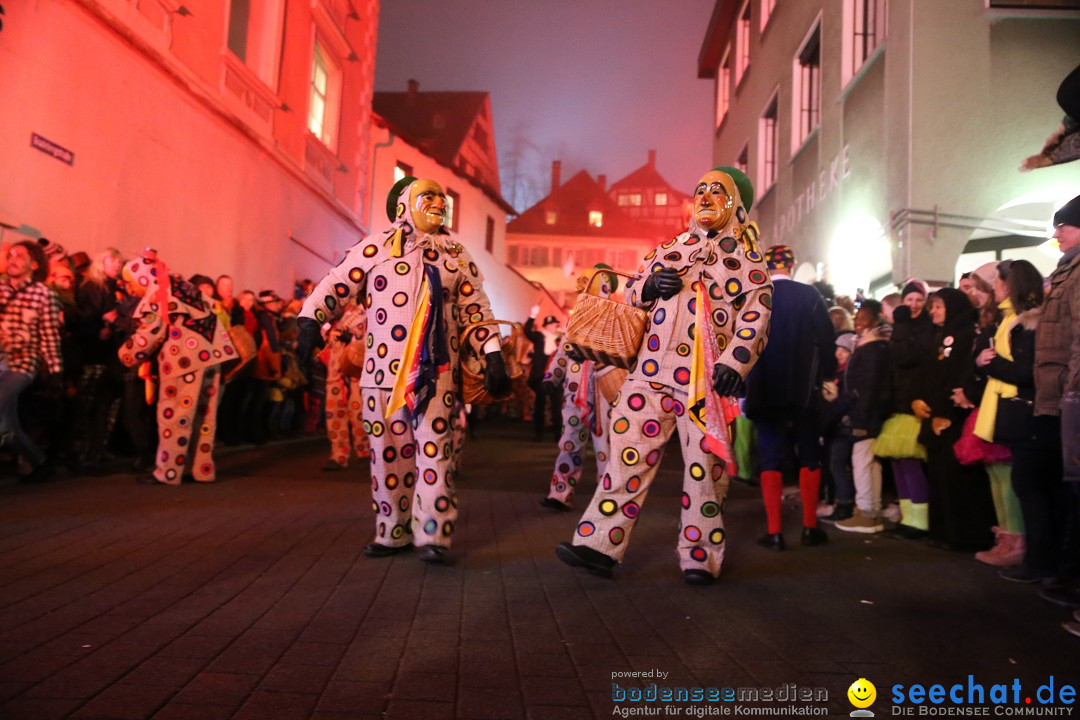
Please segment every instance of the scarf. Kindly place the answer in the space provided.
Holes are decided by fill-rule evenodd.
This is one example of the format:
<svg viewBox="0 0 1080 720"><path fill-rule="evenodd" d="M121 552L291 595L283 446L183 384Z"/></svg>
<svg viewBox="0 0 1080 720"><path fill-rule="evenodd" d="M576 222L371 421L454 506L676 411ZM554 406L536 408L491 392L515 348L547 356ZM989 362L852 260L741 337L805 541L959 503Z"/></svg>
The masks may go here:
<svg viewBox="0 0 1080 720"><path fill-rule="evenodd" d="M721 398L711 387L711 371L720 352L714 334L709 330L712 313L708 295L704 290L704 283L697 281L696 285L696 317L705 319L705 323L698 323L698 331L694 333L688 403L691 420L704 432L706 448L720 460L727 475L737 475L737 467L728 427L739 414L738 405L727 398ZM706 331L700 330L703 324Z"/></svg>
<svg viewBox="0 0 1080 720"><path fill-rule="evenodd" d="M997 410L999 400L1015 397L1018 392L1017 386L989 377L980 404L973 434L987 442L993 442ZM995 334L993 344L996 354L1006 360L1012 361L1010 334L1012 328L1019 319L1008 297L998 305L1004 314Z"/></svg>
<svg viewBox="0 0 1080 720"><path fill-rule="evenodd" d="M436 267L423 262L424 274L416 309L405 343L404 355L398 371L385 414L387 419L403 407L407 407L413 426L417 426L435 392L438 375L451 367L444 325L441 278Z"/></svg>

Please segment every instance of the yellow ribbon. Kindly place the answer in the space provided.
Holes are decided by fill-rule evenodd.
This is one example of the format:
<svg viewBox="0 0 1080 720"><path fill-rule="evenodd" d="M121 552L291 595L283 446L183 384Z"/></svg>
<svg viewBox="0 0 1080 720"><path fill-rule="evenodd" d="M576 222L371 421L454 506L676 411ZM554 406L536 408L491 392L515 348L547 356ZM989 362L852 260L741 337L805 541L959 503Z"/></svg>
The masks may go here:
<svg viewBox="0 0 1080 720"><path fill-rule="evenodd" d="M419 298L405 343L405 351L399 367L384 418L389 419L394 413L406 405L407 397L411 392L408 386L412 370L417 361L420 350L420 343L428 313L430 302L430 291L427 278L425 274L420 290Z"/></svg>

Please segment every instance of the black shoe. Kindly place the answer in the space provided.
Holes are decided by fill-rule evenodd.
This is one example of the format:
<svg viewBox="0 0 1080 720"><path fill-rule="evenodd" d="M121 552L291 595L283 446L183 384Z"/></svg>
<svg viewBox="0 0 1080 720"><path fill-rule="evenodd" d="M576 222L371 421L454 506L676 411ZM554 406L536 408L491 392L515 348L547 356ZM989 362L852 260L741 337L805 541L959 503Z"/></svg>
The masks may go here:
<svg viewBox="0 0 1080 720"><path fill-rule="evenodd" d="M584 568L590 573L599 577L612 578L612 570L616 563L611 557L585 546L576 546L568 542L560 542L555 549L557 557L565 563L571 566Z"/></svg>
<svg viewBox="0 0 1080 720"><path fill-rule="evenodd" d="M887 532L889 536L900 539L913 540L923 540L928 536L928 532L924 530L908 525L903 524L899 524Z"/></svg>
<svg viewBox="0 0 1080 720"><path fill-rule="evenodd" d="M713 584L716 579L713 575L703 570L683 570L683 577L686 584L698 586L708 586Z"/></svg>
<svg viewBox="0 0 1080 720"><path fill-rule="evenodd" d="M426 545L419 548L418 554L418 558L425 563L440 565L449 564L448 548L442 546L432 545Z"/></svg>
<svg viewBox="0 0 1080 720"><path fill-rule="evenodd" d="M852 518L854 514L854 503L836 503L832 512L827 516L820 518L820 520L832 523Z"/></svg>
<svg viewBox="0 0 1080 720"><path fill-rule="evenodd" d="M135 479L135 483L143 485L162 485L155 476L152 473L139 475Z"/></svg>
<svg viewBox="0 0 1080 720"><path fill-rule="evenodd" d="M1039 597L1051 603L1062 607L1071 608L1080 608L1080 588L1060 587L1044 587L1039 592Z"/></svg>
<svg viewBox="0 0 1080 720"><path fill-rule="evenodd" d="M775 551L784 551L786 548L782 533L768 533L757 539L757 544L767 549Z"/></svg>
<svg viewBox="0 0 1080 720"><path fill-rule="evenodd" d="M55 471L55 466L51 459L48 459L34 467L30 473L19 476L19 482L24 483L33 484L48 481L53 475Z"/></svg>
<svg viewBox="0 0 1080 720"><path fill-rule="evenodd" d="M801 545L811 547L821 545L827 543L828 539L827 535L822 529L815 527L803 527L801 538Z"/></svg>
<svg viewBox="0 0 1080 720"><path fill-rule="evenodd" d="M549 509L561 512L572 511L572 507L556 499L548 497L544 497L539 502L540 506Z"/></svg>
<svg viewBox="0 0 1080 720"><path fill-rule="evenodd" d="M329 472L333 472L343 470L348 467L339 463L336 460L330 459L322 467L322 471Z"/></svg>
<svg viewBox="0 0 1080 720"><path fill-rule="evenodd" d="M1000 578L1010 581L1025 584L1033 584L1054 578L1053 574L1048 574L1028 568L1023 565L1003 569L998 573Z"/></svg>
<svg viewBox="0 0 1080 720"><path fill-rule="evenodd" d="M410 550L413 546L408 544L399 546L390 546L374 542L364 546L363 553L366 557L377 558L386 557Z"/></svg>

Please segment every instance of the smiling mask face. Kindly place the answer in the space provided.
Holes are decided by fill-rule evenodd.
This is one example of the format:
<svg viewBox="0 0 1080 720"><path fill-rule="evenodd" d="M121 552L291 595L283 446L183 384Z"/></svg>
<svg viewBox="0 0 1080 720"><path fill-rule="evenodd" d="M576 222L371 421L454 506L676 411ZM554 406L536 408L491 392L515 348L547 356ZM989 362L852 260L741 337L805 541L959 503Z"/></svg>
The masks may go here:
<svg viewBox="0 0 1080 720"><path fill-rule="evenodd" d="M412 224L420 233L429 234L436 232L445 225L446 203L446 195L439 184L431 180L420 179L411 184L410 205Z"/></svg>
<svg viewBox="0 0 1080 720"><path fill-rule="evenodd" d="M695 189L694 198L694 218L699 227L708 230L717 230L723 227L730 221L735 208L740 204L739 194L733 179L726 173L714 170L702 177Z"/></svg>

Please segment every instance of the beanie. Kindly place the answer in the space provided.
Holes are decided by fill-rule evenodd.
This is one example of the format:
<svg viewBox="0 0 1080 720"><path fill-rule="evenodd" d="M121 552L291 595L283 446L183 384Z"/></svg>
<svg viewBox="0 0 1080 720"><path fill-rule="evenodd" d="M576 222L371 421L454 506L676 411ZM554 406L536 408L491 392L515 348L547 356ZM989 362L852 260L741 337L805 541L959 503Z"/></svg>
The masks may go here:
<svg viewBox="0 0 1080 720"><path fill-rule="evenodd" d="M796 261L794 252L788 245L774 245L767 249L765 253L765 258L768 270L789 269L794 266Z"/></svg>
<svg viewBox="0 0 1080 720"><path fill-rule="evenodd" d="M1069 225L1075 227L1080 227L1080 195L1078 195L1063 206L1056 212L1053 219L1053 223L1055 227L1061 225Z"/></svg>

